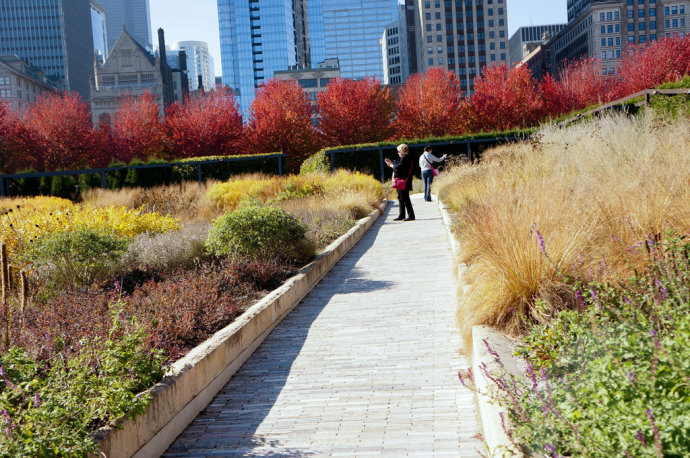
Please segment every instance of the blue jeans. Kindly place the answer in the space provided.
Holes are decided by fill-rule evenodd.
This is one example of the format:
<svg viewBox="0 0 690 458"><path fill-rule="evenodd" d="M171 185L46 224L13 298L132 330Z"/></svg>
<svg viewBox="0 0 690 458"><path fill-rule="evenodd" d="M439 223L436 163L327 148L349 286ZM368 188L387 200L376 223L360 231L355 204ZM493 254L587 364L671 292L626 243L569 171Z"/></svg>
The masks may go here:
<svg viewBox="0 0 690 458"><path fill-rule="evenodd" d="M424 184L424 196L426 201L431 201L431 185L434 177L432 169L427 169L422 171L422 177Z"/></svg>

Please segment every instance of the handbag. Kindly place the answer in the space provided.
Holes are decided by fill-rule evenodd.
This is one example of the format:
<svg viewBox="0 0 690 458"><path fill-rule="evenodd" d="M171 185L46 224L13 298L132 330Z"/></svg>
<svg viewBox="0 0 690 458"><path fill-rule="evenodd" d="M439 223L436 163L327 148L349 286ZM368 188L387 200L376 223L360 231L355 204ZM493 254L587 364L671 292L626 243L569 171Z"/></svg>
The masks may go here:
<svg viewBox="0 0 690 458"><path fill-rule="evenodd" d="M407 185L407 183L412 173L413 165L415 164L411 164L410 171L409 171L407 179L402 179L395 176L393 176L393 182L392 186L394 189L404 191Z"/></svg>
<svg viewBox="0 0 690 458"><path fill-rule="evenodd" d="M438 176L439 174L438 170L432 166L432 165L424 155L424 158L429 165L430 169L431 168L433 175L434 176Z"/></svg>

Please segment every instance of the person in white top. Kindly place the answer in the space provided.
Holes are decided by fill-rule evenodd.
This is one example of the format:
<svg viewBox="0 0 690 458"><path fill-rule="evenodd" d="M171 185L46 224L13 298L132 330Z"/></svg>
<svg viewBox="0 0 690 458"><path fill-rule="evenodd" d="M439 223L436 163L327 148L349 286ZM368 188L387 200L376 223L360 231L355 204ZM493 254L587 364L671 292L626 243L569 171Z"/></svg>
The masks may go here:
<svg viewBox="0 0 690 458"><path fill-rule="evenodd" d="M438 158L432 154L432 150L430 146L426 146L423 153L420 157L419 164L425 189L424 194L425 201L430 202L432 201L430 188L434 177L438 173L431 164L435 162L440 162L446 159L447 155L445 154L440 158Z"/></svg>

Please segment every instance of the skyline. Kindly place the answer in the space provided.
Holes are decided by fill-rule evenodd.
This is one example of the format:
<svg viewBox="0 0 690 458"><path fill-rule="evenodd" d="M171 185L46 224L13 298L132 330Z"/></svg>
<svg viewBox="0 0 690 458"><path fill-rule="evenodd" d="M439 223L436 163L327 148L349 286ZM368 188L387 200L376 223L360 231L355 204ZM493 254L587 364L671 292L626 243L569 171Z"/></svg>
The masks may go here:
<svg viewBox="0 0 690 458"><path fill-rule="evenodd" d="M149 0L152 33L156 34L158 28L162 27L165 31L166 43L171 43L179 41L206 41L209 46L209 51L215 62L216 76L221 76L222 72L219 34L217 0L197 0L193 8L189 8L189 2L182 0ZM508 39L518 28L523 26L562 23L567 22L566 0L557 0L550 2L545 2L537 0L506 0L508 11Z"/></svg>

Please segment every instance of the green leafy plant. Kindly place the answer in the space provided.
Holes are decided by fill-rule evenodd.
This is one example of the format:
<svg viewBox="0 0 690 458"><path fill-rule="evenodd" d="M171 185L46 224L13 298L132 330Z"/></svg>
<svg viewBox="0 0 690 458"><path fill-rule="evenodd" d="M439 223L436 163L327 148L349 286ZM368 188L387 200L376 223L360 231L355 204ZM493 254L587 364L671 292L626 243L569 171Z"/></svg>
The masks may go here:
<svg viewBox="0 0 690 458"><path fill-rule="evenodd" d="M86 286L109 277L120 258L126 251L129 241L125 238L117 236L110 232L84 228L79 228L70 232L55 232L33 243L27 251L20 256L22 260L33 262L37 266L47 272L53 281L59 285L68 286L74 283L78 286Z"/></svg>
<svg viewBox="0 0 690 458"><path fill-rule="evenodd" d="M214 220L205 245L209 252L218 256L233 255L245 256L252 259L260 259L305 260L314 255L314 248L305 240L306 227L296 218L276 207L270 206L249 205L232 212L227 213Z"/></svg>
<svg viewBox="0 0 690 458"><path fill-rule="evenodd" d="M111 328L107 339L94 338L85 343L81 353L66 359L59 354L41 362L33 359L23 349L15 348L0 356L0 425L2 429L0 436L0 451L3 456L85 456L98 450L91 433L94 429L108 424L124 416L133 417L143 412L150 401L150 395L138 394L161 379L165 372L162 353L146 350L143 344L143 331L136 321L123 319L118 306L111 309ZM46 346L59 345L48 338Z"/></svg>
<svg viewBox="0 0 690 458"><path fill-rule="evenodd" d="M534 328L517 353L529 361L525 379L501 374L485 374L499 386L498 398L507 410L510 427L507 431L517 447L527 454L542 453L551 456L579 456L598 457L621 456L686 456L690 446L690 246L686 237L670 234L665 242L657 242L651 237L636 248L645 247L650 257L648 268L630 279L614 284L591 283L575 286L580 309L561 312L552 323Z"/></svg>

